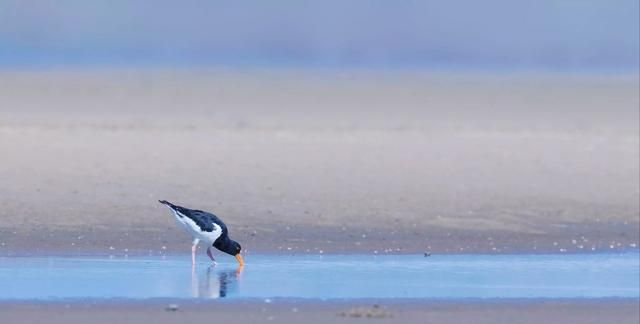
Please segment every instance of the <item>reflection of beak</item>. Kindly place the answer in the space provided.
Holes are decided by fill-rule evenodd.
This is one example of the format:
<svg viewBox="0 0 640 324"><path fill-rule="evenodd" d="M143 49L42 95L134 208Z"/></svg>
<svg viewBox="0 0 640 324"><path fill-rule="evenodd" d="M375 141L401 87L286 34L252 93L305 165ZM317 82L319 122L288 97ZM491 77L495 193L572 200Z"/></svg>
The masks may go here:
<svg viewBox="0 0 640 324"><path fill-rule="evenodd" d="M239 253L235 255L235 257L239 264L239 266L244 266L244 261L241 255L241 253L240 255Z"/></svg>

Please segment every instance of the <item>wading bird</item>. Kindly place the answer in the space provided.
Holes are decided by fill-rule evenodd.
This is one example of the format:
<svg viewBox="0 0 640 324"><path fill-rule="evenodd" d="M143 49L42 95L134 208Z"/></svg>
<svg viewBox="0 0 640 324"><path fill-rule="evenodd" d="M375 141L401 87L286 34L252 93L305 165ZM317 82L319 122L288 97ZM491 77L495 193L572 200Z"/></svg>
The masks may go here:
<svg viewBox="0 0 640 324"><path fill-rule="evenodd" d="M198 243L202 241L208 245L207 254L214 264L217 264L210 248L214 247L219 250L235 257L241 267L245 264L240 253L242 248L239 243L229 238L227 227L218 217L210 213L199 210L195 210L175 205L165 200L159 200L160 203L166 205L173 213L177 222L182 225L189 234L193 237L192 254L192 265L195 265L195 254Z"/></svg>

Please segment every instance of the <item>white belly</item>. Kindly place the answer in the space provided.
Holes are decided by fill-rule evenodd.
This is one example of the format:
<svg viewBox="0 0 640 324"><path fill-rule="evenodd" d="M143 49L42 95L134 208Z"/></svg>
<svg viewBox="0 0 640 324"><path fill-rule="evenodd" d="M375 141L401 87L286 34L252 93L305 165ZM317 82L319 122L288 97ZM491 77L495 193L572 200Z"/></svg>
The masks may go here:
<svg viewBox="0 0 640 324"><path fill-rule="evenodd" d="M218 239L222 233L222 229L218 224L213 224L214 229L212 232L208 232L202 231L198 225L194 221L189 218L185 216L181 217L174 211L176 221L194 238L200 239L204 244L210 245L214 243Z"/></svg>

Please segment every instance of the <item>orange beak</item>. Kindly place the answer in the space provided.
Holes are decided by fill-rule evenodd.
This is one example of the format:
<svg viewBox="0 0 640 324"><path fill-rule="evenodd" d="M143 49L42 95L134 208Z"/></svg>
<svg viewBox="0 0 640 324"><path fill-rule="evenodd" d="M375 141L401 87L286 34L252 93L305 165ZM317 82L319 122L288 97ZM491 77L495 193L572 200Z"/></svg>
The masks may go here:
<svg viewBox="0 0 640 324"><path fill-rule="evenodd" d="M235 257L239 264L240 267L244 266L244 261L241 255L241 253L240 255L239 253L235 255Z"/></svg>

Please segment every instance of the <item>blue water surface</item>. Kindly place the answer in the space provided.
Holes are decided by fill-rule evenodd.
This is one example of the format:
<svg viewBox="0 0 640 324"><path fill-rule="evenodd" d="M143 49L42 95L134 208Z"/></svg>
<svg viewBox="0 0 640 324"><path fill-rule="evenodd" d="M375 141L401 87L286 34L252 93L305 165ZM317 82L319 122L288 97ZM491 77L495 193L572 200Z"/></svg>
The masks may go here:
<svg viewBox="0 0 640 324"><path fill-rule="evenodd" d="M247 266L238 269L233 258L221 257L219 265L215 267L203 262L192 268L189 256L107 258L93 257L0 257L0 300L88 298L123 298L142 299L163 297L174 298L273 298L277 297L330 299L373 298L431 298L435 299L490 298L600 298L615 297L638 298L640 294L640 254L635 252L619 254L490 255L435 255L428 257L420 255L250 255L246 256Z"/></svg>

